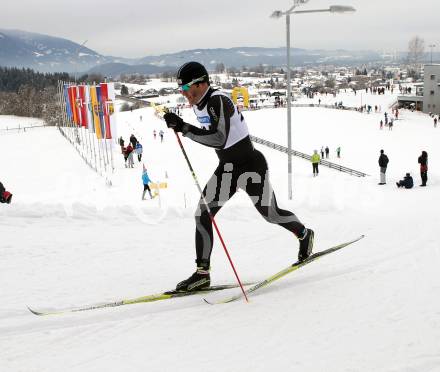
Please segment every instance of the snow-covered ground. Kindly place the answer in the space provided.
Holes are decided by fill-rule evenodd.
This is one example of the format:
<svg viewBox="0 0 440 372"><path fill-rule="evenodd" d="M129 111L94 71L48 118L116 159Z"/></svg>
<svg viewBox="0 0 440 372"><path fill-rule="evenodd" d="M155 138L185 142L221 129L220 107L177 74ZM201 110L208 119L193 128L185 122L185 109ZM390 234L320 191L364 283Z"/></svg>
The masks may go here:
<svg viewBox="0 0 440 372"><path fill-rule="evenodd" d="M12 205L0 204L0 371L46 372L71 371L240 371L406 371L440 371L440 302L436 296L440 287L437 207L440 194L440 128L434 129L431 117L403 110L392 131L378 129L382 115L316 108L293 108L293 148L309 153L328 144L334 161L336 146L343 148L340 163L371 175L362 179L321 167L319 177L313 178L310 163L294 157L293 200L287 200L286 155L260 146L270 165L271 177L280 207L292 210L316 232L315 247L316 252L364 233L367 237L354 245L290 275L250 297L250 304L240 301L226 305L209 306L197 295L180 299L49 317L36 317L25 307L56 308L140 296L170 289L194 271L194 210L199 195L173 134L148 108L118 114L119 132L126 140L133 132L144 146L144 161L153 179L169 183L159 199L142 201L141 163L136 162L135 169L125 169L121 155L115 146L116 169L110 186L89 168L55 128L38 128L14 134L0 135L0 180L14 195ZM239 192L216 217L242 281L260 280L295 260L299 244L287 231L265 222L256 212L245 193ZM285 109L267 109L244 113L252 134L286 145ZM218 161L212 150L182 139L200 182L205 183ZM217 238L212 258L212 279L214 283L234 283L234 277ZM429 153L429 187L420 188L417 158L423 149ZM378 186L378 155L382 147L390 158L387 186ZM411 190L397 189L394 182L410 171L417 185ZM166 131L164 142L153 138L153 129ZM236 289L209 295L213 299L236 293ZM184 110L184 119L195 122L191 110ZM15 120L0 116L0 126ZM384 111L391 97L384 97L381 103Z"/></svg>

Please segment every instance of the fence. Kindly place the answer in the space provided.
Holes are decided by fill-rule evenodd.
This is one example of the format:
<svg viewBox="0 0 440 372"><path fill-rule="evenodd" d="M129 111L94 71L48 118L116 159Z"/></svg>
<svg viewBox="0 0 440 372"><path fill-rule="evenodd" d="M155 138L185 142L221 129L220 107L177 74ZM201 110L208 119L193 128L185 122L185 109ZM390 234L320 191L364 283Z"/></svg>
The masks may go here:
<svg viewBox="0 0 440 372"><path fill-rule="evenodd" d="M0 131L3 132L15 131L19 132L21 131L26 132L26 130L36 128L40 128L48 126L46 125L42 125L28 126L24 126L18 125L18 127L11 127L6 126L6 128L0 128Z"/></svg>
<svg viewBox="0 0 440 372"><path fill-rule="evenodd" d="M368 176L368 174L334 163L324 160L320 160L320 164L329 168L333 169L355 176L359 177L363 177ZM250 136L251 140L256 143L263 145L281 152L288 153L288 148L277 144L254 136ZM305 159L309 161L311 160L311 156L307 154L295 150L291 150L290 153L295 156Z"/></svg>

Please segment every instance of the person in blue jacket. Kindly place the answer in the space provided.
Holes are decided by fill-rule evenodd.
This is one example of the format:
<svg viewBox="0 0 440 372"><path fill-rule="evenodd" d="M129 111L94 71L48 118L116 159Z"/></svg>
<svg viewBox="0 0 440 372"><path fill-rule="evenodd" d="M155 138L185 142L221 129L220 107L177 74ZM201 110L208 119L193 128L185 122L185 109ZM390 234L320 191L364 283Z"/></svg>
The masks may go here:
<svg viewBox="0 0 440 372"><path fill-rule="evenodd" d="M143 150L143 147L140 142L137 142L135 149L136 155L137 153L138 161L141 162Z"/></svg>
<svg viewBox="0 0 440 372"><path fill-rule="evenodd" d="M401 179L398 183L397 181L396 184L398 188L403 187L407 189L411 189L413 187L414 183L413 184L413 179L410 174L411 173L406 173L406 175L402 181Z"/></svg>
<svg viewBox="0 0 440 372"><path fill-rule="evenodd" d="M151 200L153 197L149 184L151 182L151 178L150 180L147 170L144 164L143 168L142 177L144 188L142 196L142 200L145 200L145 195L148 190Z"/></svg>

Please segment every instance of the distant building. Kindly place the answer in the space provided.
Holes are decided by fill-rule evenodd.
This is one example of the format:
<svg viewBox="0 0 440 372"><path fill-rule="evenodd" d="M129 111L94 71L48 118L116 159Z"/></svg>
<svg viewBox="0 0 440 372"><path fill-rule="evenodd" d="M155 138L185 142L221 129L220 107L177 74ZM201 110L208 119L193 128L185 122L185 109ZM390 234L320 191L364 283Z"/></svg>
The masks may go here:
<svg viewBox="0 0 440 372"><path fill-rule="evenodd" d="M398 96L398 101L399 107L413 108L413 109L427 113L440 114L440 64L430 64L424 66L424 82L422 83L414 84L415 90L411 90L411 94L407 94Z"/></svg>
<svg viewBox="0 0 440 372"><path fill-rule="evenodd" d="M431 112L436 114L440 114L440 65L438 64L424 65L424 79L423 112L427 113Z"/></svg>

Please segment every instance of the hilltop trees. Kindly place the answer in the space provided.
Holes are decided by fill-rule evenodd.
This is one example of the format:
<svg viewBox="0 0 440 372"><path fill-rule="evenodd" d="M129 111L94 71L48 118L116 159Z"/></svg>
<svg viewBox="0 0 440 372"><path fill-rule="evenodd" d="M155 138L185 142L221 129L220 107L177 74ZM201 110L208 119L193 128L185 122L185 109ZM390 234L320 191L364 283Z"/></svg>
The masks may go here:
<svg viewBox="0 0 440 372"><path fill-rule="evenodd" d="M70 80L69 75L65 73L47 74L38 73L28 69L6 68L0 66L0 114L42 118L50 125L55 125L59 119L60 112L58 103L59 101L59 95L57 91L57 80Z"/></svg>

